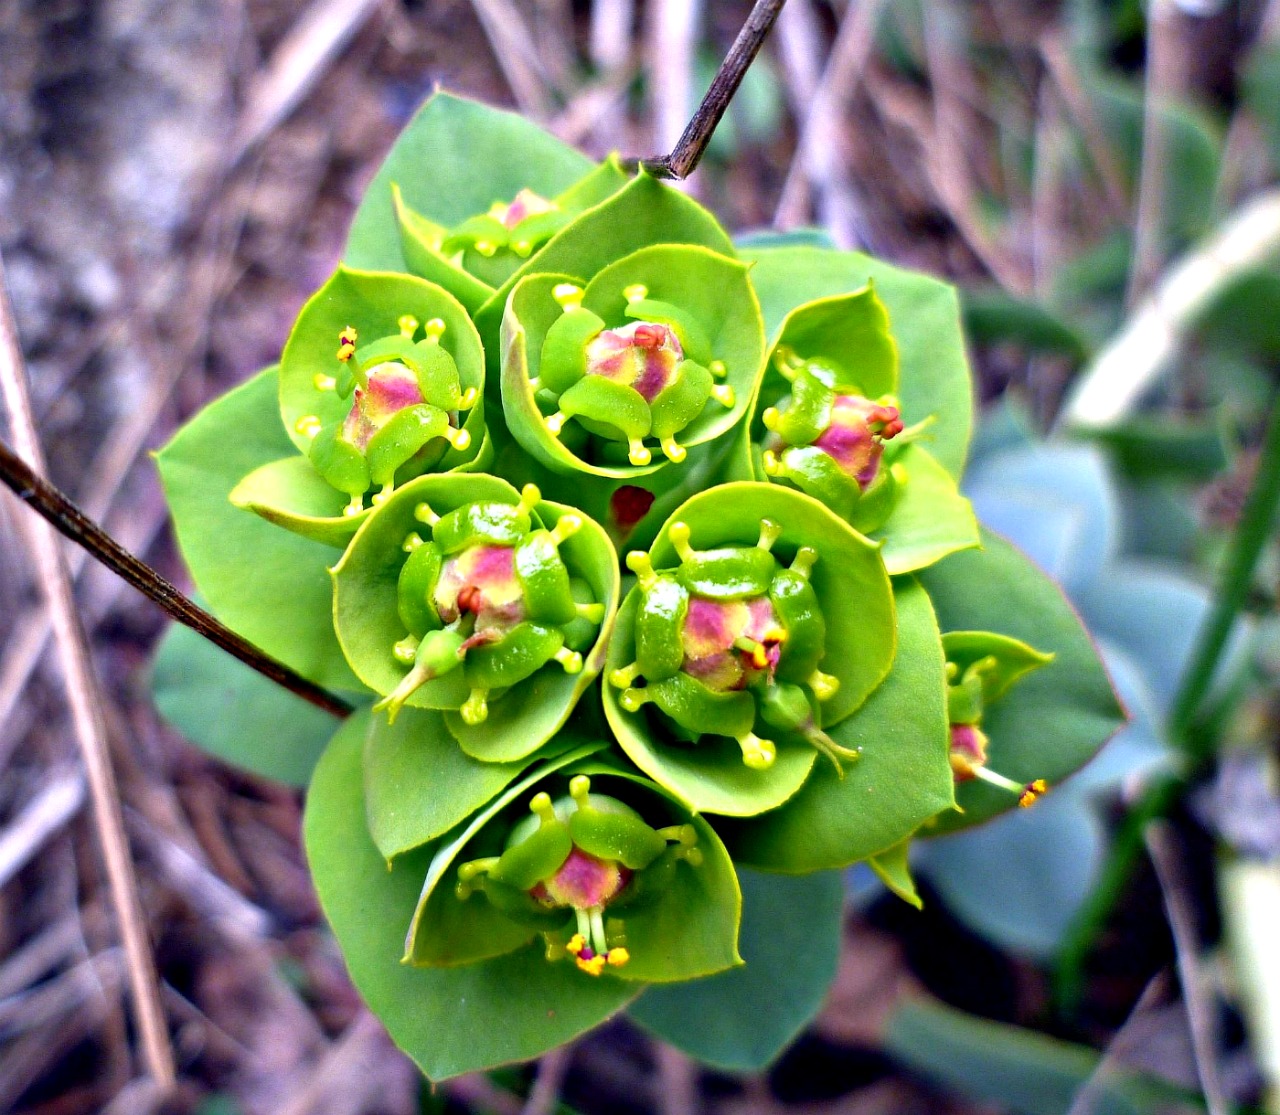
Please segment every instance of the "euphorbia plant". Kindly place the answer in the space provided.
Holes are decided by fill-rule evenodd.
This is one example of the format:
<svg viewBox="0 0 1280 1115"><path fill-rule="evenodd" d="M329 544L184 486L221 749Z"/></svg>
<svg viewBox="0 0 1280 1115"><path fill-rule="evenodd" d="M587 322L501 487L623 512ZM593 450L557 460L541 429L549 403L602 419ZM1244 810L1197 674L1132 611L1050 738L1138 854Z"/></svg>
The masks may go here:
<svg viewBox="0 0 1280 1115"><path fill-rule="evenodd" d="M985 542L957 486L968 441L972 393L953 295L945 285L859 255L779 243L736 247L712 215L686 196L613 160L597 166L516 117L438 94L413 119L359 208L342 267L300 314L280 364L198 414L158 458L192 577L216 614L308 678L351 694L360 708L326 743L309 785L305 840L318 891L357 986L400 1044L435 1078L538 1055L624 1008L652 984L666 985L635 1012L642 1024L693 1048L735 997L763 987L815 1010L822 994L805 967L738 947L800 920L815 955L833 953L841 925L828 871L868 859L909 895L905 843L1014 805L978 776L956 790L957 778L998 769L1020 786L1063 778L1105 741L1121 714L1087 637L1047 579L996 538ZM775 1056L796 1027L761 1017L751 1063ZM1024 696L1052 714L1035 734L1009 732ZM269 738L238 759L279 771Z"/></svg>

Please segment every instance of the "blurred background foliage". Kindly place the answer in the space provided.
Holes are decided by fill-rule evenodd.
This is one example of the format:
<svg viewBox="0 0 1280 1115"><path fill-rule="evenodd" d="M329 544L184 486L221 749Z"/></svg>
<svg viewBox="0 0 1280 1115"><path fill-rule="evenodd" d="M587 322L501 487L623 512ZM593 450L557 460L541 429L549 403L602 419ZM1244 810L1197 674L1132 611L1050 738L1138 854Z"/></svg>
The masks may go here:
<svg viewBox="0 0 1280 1115"><path fill-rule="evenodd" d="M1280 631L1274 506L1280 495L1280 425L1273 416L1280 342L1280 11L1276 0L791 0L688 188L737 230L783 230L936 272L958 283L984 410L965 487L979 513L1055 576L1098 640L1132 719L1089 767L1031 809L959 836L921 842L912 860L924 906L917 912L860 870L851 873L841 956L806 949L804 931L743 942L763 976L707 984L705 1017L672 1017L657 996L560 1056L428 1092L359 1007L317 911L297 842L298 793L234 769L252 741L219 732L219 702L238 701L298 737L298 768L276 772L285 783L302 779L325 725L211 654L204 705L166 708L165 656L157 664L160 711L232 765L202 758L150 709L139 674L161 631L151 609L90 568L78 580L81 604L113 702L108 713L183 1085L162 1109L201 1112L629 1111L758 1113L1280 1111ZM352 206L397 129L434 83L520 109L592 154L667 151L749 9L744 0L225 0L202 6L151 0L0 0L0 242L55 478L132 549L180 578L153 473L144 454L205 401L275 359L294 312L336 260ZM33 1113L161 1109L135 1077L113 933L47 637L48 625L25 565L22 518L6 500L0 516L0 1109ZM1125 397L1103 421L1082 401ZM832 909L840 916L840 887L818 878ZM717 1067L697 1070L677 1046Z"/></svg>

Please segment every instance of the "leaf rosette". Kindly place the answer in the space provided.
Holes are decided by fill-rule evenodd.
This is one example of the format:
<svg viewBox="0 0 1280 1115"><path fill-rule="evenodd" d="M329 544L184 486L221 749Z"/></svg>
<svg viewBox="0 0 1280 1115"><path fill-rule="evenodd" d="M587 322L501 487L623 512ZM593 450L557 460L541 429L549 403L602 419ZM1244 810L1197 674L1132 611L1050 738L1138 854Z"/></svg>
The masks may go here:
<svg viewBox="0 0 1280 1115"><path fill-rule="evenodd" d="M507 422L518 443L542 465L556 472L614 478L638 477L686 460L689 450L723 435L743 418L755 389L764 352L763 321L744 264L709 249L692 245L653 245L607 265L587 281L565 274L532 274L515 284L502 325L502 399Z"/></svg>
<svg viewBox="0 0 1280 1115"><path fill-rule="evenodd" d="M340 267L303 307L286 343L280 368L280 412L288 435L303 455L267 463L246 476L231 494L232 502L296 533L336 546L344 547L372 509L402 483L426 472L442 473L480 468L493 456L484 421L484 355L479 336L462 306L442 287L408 275L355 271Z"/></svg>
<svg viewBox="0 0 1280 1115"><path fill-rule="evenodd" d="M887 676L896 651L892 587L876 547L810 497L781 487L749 482L718 486L688 500L665 524L649 552L632 551L626 562L639 579L625 600L609 651L604 710L622 748L641 770L700 810L746 817L780 805L802 786L821 751L839 772L856 754L834 742L825 730L851 715Z"/></svg>
<svg viewBox="0 0 1280 1115"><path fill-rule="evenodd" d="M767 360L750 427L756 476L804 491L868 536L886 539L885 564L895 576L921 568L956 550L977 545L977 525L967 501L959 494L955 482L924 446L934 414L915 416L915 425L907 429L898 393L899 357L887 310L871 283L859 290L802 304L786 315Z"/></svg>
<svg viewBox="0 0 1280 1115"><path fill-rule="evenodd" d="M542 500L532 484L519 493L503 480L482 474L423 476L405 485L372 512L333 571L335 625L340 644L358 678L383 697L374 708L394 718L403 705L444 710L444 725L469 755L485 761L508 762L526 757L555 735L600 670L617 606L619 585L616 553L600 526L572 508Z"/></svg>
<svg viewBox="0 0 1280 1115"><path fill-rule="evenodd" d="M736 946L742 898L729 856L708 823L649 780L606 763L583 758L587 746L545 765L514 785L442 840L434 852L406 941L404 962L418 966L447 967L480 962L521 948L541 934L549 963L571 963L589 976L608 974L630 981L667 982L703 977L741 963Z"/></svg>

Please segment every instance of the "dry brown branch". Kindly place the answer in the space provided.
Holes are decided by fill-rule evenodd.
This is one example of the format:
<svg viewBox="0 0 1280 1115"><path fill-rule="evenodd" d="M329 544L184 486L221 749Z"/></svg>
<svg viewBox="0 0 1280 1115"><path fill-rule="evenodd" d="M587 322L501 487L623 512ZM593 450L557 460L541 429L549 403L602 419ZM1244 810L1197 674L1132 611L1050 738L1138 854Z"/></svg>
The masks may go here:
<svg viewBox="0 0 1280 1115"><path fill-rule="evenodd" d="M864 241L857 231L861 221L846 170L840 157L839 127L842 107L855 90L870 57L884 0L854 0L845 12L822 75L812 95L774 218L774 227L785 228L804 222L810 185L819 197L818 216L840 246L847 247ZM787 34L796 39L812 39L812 32L804 28L802 20L793 18ZM793 99L803 95L807 79L801 76L793 93ZM786 47L789 54L812 49L807 43ZM789 73L799 70L795 63L787 67Z"/></svg>
<svg viewBox="0 0 1280 1115"><path fill-rule="evenodd" d="M45 784L0 836L0 887L4 885L17 874L53 834L60 830L81 808L85 794L85 778L79 769L51 773Z"/></svg>
<svg viewBox="0 0 1280 1115"><path fill-rule="evenodd" d="M559 1105L560 1093L572 1056L572 1045L553 1050L540 1059L536 1079L520 1115L553 1115Z"/></svg>
<svg viewBox="0 0 1280 1115"><path fill-rule="evenodd" d="M494 58L503 74L522 113L540 121L548 119L552 113L554 101L547 77L536 56L528 47L533 40L526 21L510 0L472 0L472 6L490 43Z"/></svg>
<svg viewBox="0 0 1280 1115"><path fill-rule="evenodd" d="M1189 890L1182 868L1182 852L1171 825L1165 821L1155 821L1144 832L1145 843L1160 884L1169 925L1174 939L1179 976L1192 1039L1197 1071L1209 1115L1224 1115L1232 1109L1223 1090L1218 1063L1217 1005L1201 963L1194 899Z"/></svg>
<svg viewBox="0 0 1280 1115"><path fill-rule="evenodd" d="M1078 1090L1066 1115L1092 1115L1098 1102L1104 1098L1108 1086L1117 1070L1122 1068L1130 1051L1130 1045L1145 1018L1167 996L1169 981L1163 971L1149 981L1124 1023L1109 1043L1091 1075Z"/></svg>
<svg viewBox="0 0 1280 1115"><path fill-rule="evenodd" d="M689 120L694 102L694 67L698 28L703 12L703 0L656 0L648 6L646 40L646 62L652 106L652 144L655 151L671 151L678 142Z"/></svg>
<svg viewBox="0 0 1280 1115"><path fill-rule="evenodd" d="M282 1108L279 1115L307 1115L322 1110L335 1115L339 1112L355 1115L367 1110L367 1102L374 1091L384 1086L372 1063L385 1043L385 1032L381 1023L368 1010L363 1010L329 1049L323 1059L307 1073L307 1084L294 1099Z"/></svg>
<svg viewBox="0 0 1280 1115"><path fill-rule="evenodd" d="M275 51L262 70L255 75L246 95L246 102L236 126L227 168L237 165L243 156L286 119L315 86L334 60L380 5L383 0L313 0Z"/></svg>
<svg viewBox="0 0 1280 1115"><path fill-rule="evenodd" d="M1130 310L1156 279L1163 263L1164 243L1165 186L1168 174L1168 139L1164 111L1177 97L1184 67L1179 47L1181 20L1175 0L1152 0L1148 13L1148 19L1141 166L1134 226L1134 247L1125 300Z"/></svg>
<svg viewBox="0 0 1280 1115"><path fill-rule="evenodd" d="M27 990L50 971L57 967L84 945L79 919L74 916L66 916L49 927L10 955L0 967L0 1001Z"/></svg>
<svg viewBox="0 0 1280 1115"><path fill-rule="evenodd" d="M89 784L95 825L126 957L134 1009L148 1073L164 1088L174 1084L175 1070L155 970L124 829L119 796L109 755L99 692L71 590L70 579L55 532L41 522L32 531L38 555L37 572L50 609L55 638L63 660L68 697ZM37 473L45 472L43 457L31 410L24 365L5 285L3 264L0 260L0 384L18 450Z"/></svg>

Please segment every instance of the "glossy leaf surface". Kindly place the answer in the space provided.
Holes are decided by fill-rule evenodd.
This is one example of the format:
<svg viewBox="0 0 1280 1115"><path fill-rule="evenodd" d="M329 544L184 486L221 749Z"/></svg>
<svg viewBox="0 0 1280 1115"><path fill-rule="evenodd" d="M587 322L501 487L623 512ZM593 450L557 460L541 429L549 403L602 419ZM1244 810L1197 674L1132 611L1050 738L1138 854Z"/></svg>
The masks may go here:
<svg viewBox="0 0 1280 1115"><path fill-rule="evenodd" d="M187 739L209 753L247 771L296 786L305 786L317 761L338 723L334 717L277 685L186 627L173 623L163 637L152 665L151 686L160 714Z"/></svg>
<svg viewBox="0 0 1280 1115"><path fill-rule="evenodd" d="M745 966L691 984L650 988L629 1010L628 1015L647 1030L704 1063L732 1072L759 1072L770 1064L818 1012L836 973L843 922L844 888L839 873L822 873L794 879L745 871L738 873L744 902L739 946Z"/></svg>

